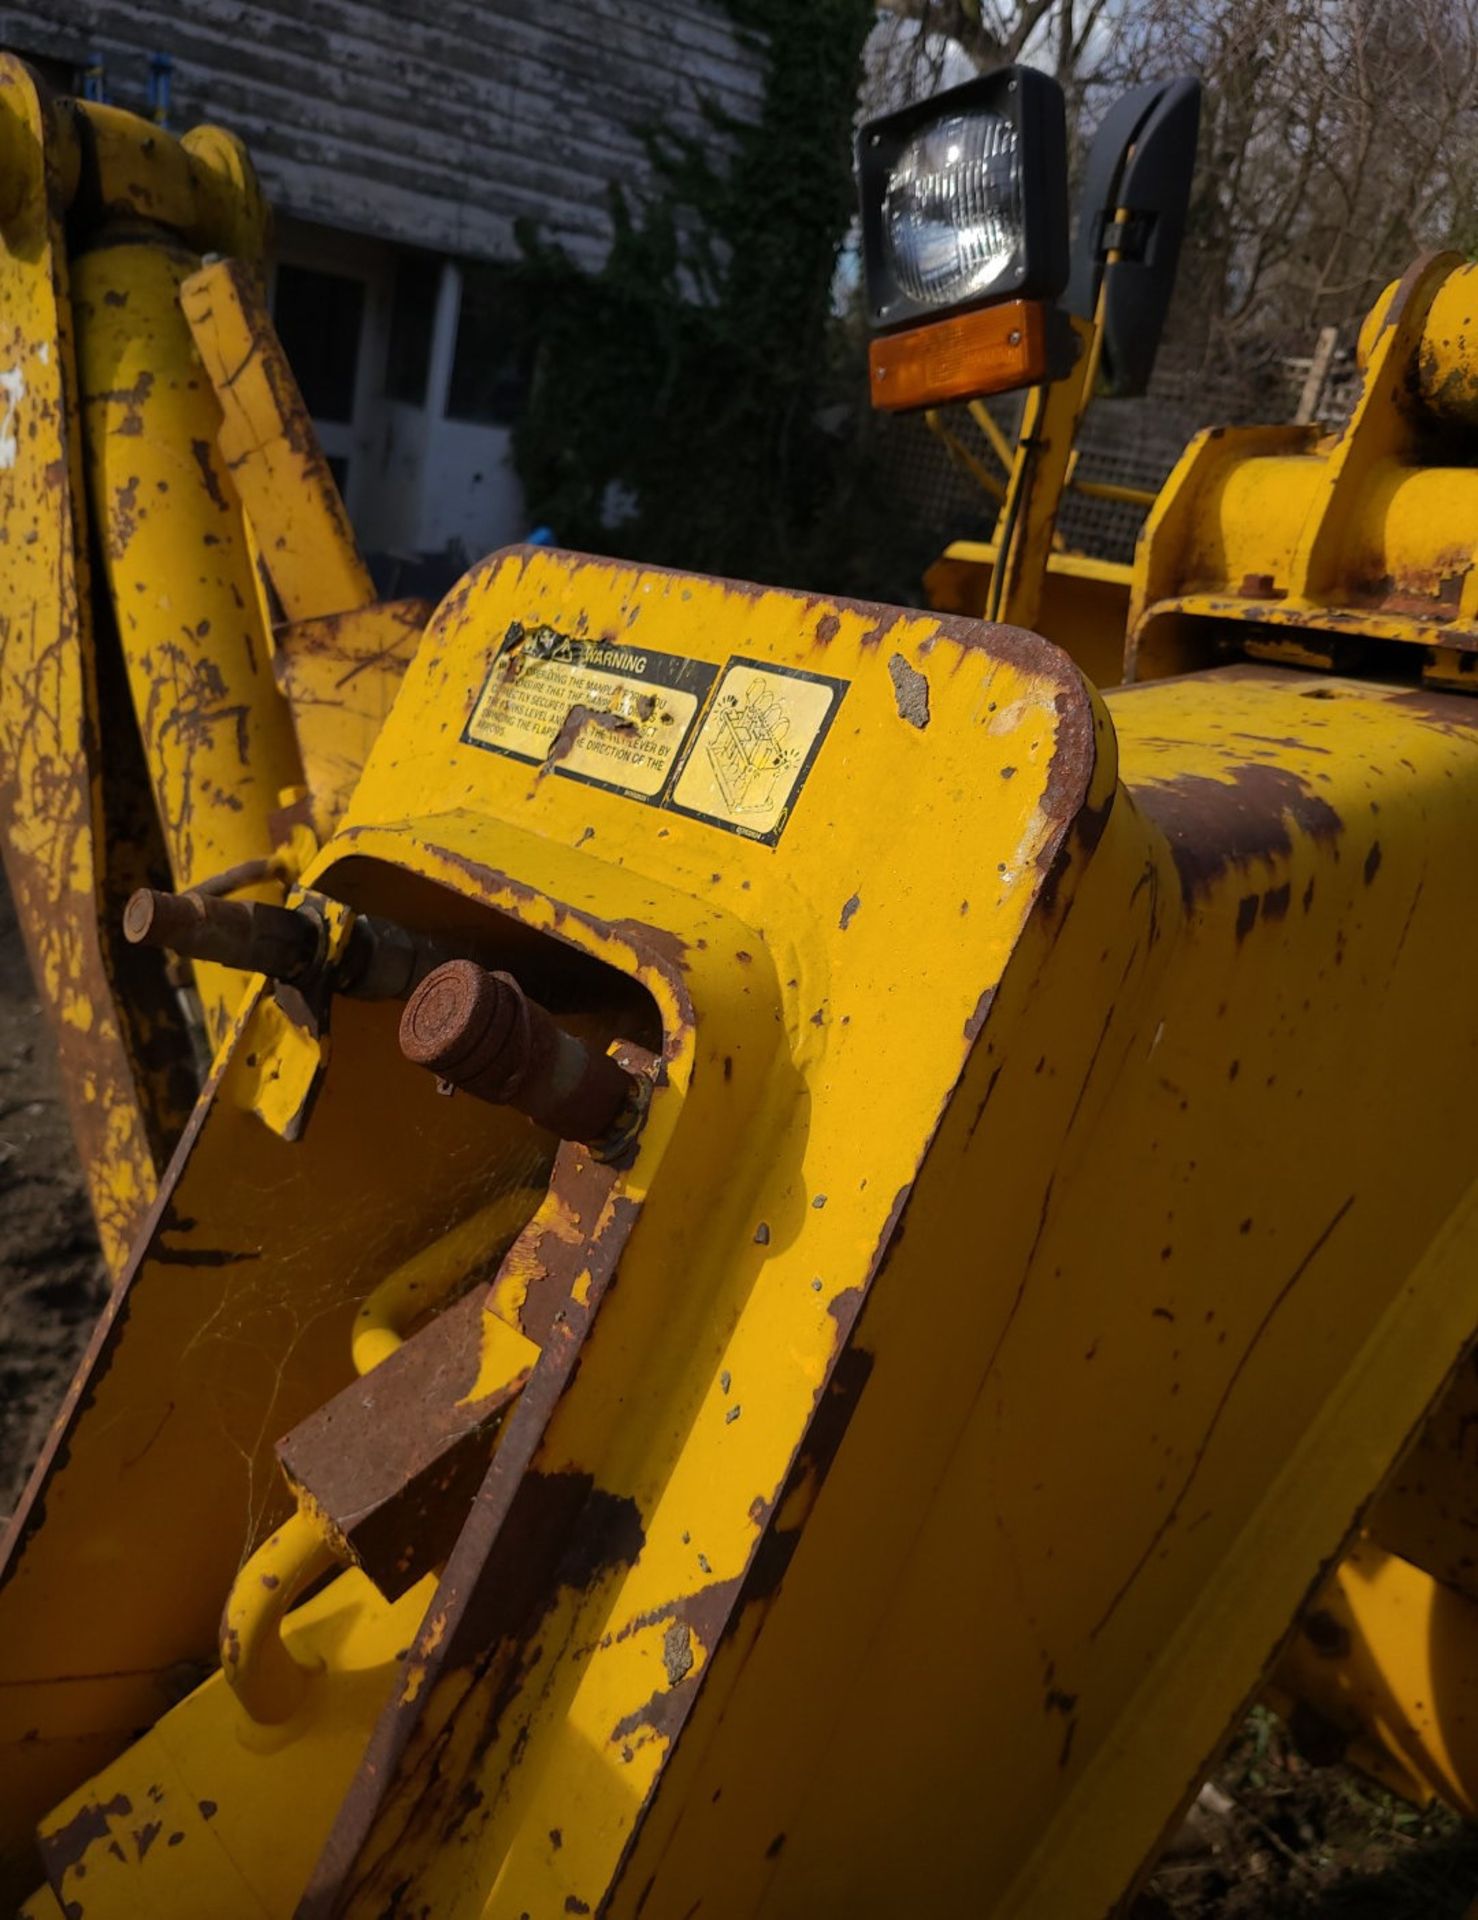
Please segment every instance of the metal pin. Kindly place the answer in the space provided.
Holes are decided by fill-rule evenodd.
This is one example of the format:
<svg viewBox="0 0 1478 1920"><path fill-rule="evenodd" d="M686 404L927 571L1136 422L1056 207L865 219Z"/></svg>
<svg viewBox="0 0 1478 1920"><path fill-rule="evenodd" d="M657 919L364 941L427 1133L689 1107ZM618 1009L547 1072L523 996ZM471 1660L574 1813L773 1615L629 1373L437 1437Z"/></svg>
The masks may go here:
<svg viewBox="0 0 1478 1920"><path fill-rule="evenodd" d="M595 1146L622 1132L625 1118L638 1112L643 1083L610 1058L570 1035L506 973L491 971L467 960L453 960L427 975L407 1001L400 1024L400 1043L404 1057L436 1074L439 1080L495 1104L513 1106L558 1136Z"/></svg>

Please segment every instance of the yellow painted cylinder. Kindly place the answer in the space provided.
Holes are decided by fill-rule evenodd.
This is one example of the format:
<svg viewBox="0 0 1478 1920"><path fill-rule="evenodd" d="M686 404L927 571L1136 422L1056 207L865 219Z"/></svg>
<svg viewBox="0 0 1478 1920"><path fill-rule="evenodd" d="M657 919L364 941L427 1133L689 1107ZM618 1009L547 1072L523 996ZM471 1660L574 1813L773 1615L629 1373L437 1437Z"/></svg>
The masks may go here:
<svg viewBox="0 0 1478 1920"><path fill-rule="evenodd" d="M1250 591L1254 579L1286 588L1302 527L1325 472L1321 462L1306 455L1280 454L1249 457L1223 467L1198 501L1190 532L1191 550L1180 571L1187 581L1206 579L1228 582L1234 590Z"/></svg>
<svg viewBox="0 0 1478 1920"><path fill-rule="evenodd" d="M1352 577L1387 577L1396 592L1437 596L1446 588L1450 596L1460 590L1470 562L1474 528L1478 523L1478 472L1460 467L1413 467L1391 459L1373 468L1359 505L1358 521L1345 532L1346 569Z"/></svg>
<svg viewBox="0 0 1478 1920"><path fill-rule="evenodd" d="M1437 289L1425 321L1416 364L1422 397L1430 409L1441 418L1466 427L1478 426L1478 267L1465 265L1457 267Z"/></svg>
<svg viewBox="0 0 1478 1920"><path fill-rule="evenodd" d="M266 629L240 506L216 447L220 411L179 306L179 287L199 261L156 230L117 230L117 236L83 253L73 265L73 294L90 502L174 882L180 889L273 850L270 820L281 790L303 780L289 710L275 684ZM202 964L196 972L208 1033L218 1042L239 999L243 976ZM272 883L254 891L262 898L281 899L281 889Z"/></svg>

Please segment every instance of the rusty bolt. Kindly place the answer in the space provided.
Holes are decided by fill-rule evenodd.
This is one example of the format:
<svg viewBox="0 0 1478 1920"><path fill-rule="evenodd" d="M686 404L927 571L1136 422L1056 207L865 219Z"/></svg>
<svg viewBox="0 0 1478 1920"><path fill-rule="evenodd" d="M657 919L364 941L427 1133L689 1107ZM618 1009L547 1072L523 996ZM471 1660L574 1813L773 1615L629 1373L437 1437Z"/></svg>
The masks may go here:
<svg viewBox="0 0 1478 1920"><path fill-rule="evenodd" d="M446 1083L495 1104L512 1106L558 1136L596 1146L617 1133L628 1110L634 1110L642 1084L607 1055L591 1049L563 1029L545 1009L530 999L512 977L461 958L445 963L426 976L408 999L400 1024L400 1045L405 1058L436 1073Z"/></svg>

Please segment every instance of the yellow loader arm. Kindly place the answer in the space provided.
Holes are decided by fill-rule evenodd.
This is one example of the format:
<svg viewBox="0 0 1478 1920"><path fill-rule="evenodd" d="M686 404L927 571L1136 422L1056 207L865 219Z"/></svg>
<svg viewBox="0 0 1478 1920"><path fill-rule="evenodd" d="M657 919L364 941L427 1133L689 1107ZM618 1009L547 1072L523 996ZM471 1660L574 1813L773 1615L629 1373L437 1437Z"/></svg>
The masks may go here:
<svg viewBox="0 0 1478 1920"><path fill-rule="evenodd" d="M34 1818L53 1895L87 1913L483 1913L901 1913L968 1902L996 1914L1099 1915L1132 1884L1471 1335L1471 1044L1448 954L1474 913L1463 860L1478 789L1470 702L1255 664L1097 696L1055 648L1011 631L517 549L477 568L442 608L298 911L373 916L471 948L647 1088L638 1132L615 1148L559 1140L505 1101L438 1093L390 1005L335 998L326 1049L259 985L249 997L14 1532L0 1609L16 1872ZM360 1375L354 1328L419 1257L475 1284ZM1473 1758L1456 1724L1445 1729L1456 1784L1471 1792ZM274 1596L319 1579L291 1613Z"/></svg>

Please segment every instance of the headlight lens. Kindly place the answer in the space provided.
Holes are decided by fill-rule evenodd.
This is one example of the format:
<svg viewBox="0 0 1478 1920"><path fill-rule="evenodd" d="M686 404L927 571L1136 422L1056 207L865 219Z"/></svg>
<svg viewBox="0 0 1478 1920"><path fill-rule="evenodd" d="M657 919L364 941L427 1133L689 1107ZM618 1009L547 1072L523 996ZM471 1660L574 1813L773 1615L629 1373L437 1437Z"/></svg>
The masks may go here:
<svg viewBox="0 0 1478 1920"><path fill-rule="evenodd" d="M927 305L949 305L983 292L1008 269L1023 241L1022 191L1016 128L1007 118L987 110L943 119L919 132L903 149L889 179L883 205L883 222L892 269L900 291Z"/></svg>

